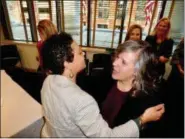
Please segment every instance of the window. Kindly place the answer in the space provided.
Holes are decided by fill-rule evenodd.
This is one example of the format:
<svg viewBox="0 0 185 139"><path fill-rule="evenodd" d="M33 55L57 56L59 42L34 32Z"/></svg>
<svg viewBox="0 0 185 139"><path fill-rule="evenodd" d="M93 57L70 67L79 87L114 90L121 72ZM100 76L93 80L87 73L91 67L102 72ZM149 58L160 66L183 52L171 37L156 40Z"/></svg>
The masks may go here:
<svg viewBox="0 0 185 139"><path fill-rule="evenodd" d="M104 24L98 24L97 27L99 28L103 28L107 29L108 27L108 25Z"/></svg>
<svg viewBox="0 0 185 139"><path fill-rule="evenodd" d="M117 12L116 19L121 19L122 17L122 9L118 9Z"/></svg>
<svg viewBox="0 0 185 139"><path fill-rule="evenodd" d="M139 13L137 15L136 13L135 20L142 21L146 20L145 19L145 14L143 12L145 8L145 3L147 2L143 1L145 2L141 1L137 1L137 7L136 11ZM140 13L142 14L139 14Z"/></svg>
<svg viewBox="0 0 185 139"><path fill-rule="evenodd" d="M119 30L121 27L120 25L116 25L115 28Z"/></svg>
<svg viewBox="0 0 185 139"><path fill-rule="evenodd" d="M9 16L11 28L12 29L13 37L14 40L18 40L25 41L26 39L26 33L24 27L23 21L23 17L21 16L25 16L25 20L29 18L28 13L27 6L25 1L23 1L23 6L25 7L22 7L24 12L23 14L21 11L21 5L20 1L6 1L6 4ZM29 22L26 21L26 27L28 39L29 40L31 41L32 40L31 35L30 27Z"/></svg>
<svg viewBox="0 0 185 139"><path fill-rule="evenodd" d="M49 13L49 8L39 8L39 13Z"/></svg>
<svg viewBox="0 0 185 139"><path fill-rule="evenodd" d="M98 17L100 18L104 18L105 19L109 17L109 13L110 1L106 0L101 0L99 1L98 2L98 6L99 4L98 11Z"/></svg>
<svg viewBox="0 0 185 139"><path fill-rule="evenodd" d="M99 7L109 7L110 3L110 1L106 0L100 0L98 1L99 3L98 2Z"/></svg>
<svg viewBox="0 0 185 139"><path fill-rule="evenodd" d="M118 8L122 8L124 4L124 1L118 1Z"/></svg>
<svg viewBox="0 0 185 139"><path fill-rule="evenodd" d="M147 0L140 0L136 1L124 0L115 1L107 0L100 0L96 1L92 0L82 0L78 1L74 0L36 0L32 1L24 0L19 0L13 1L7 0L3 0L2 3L5 8L4 13L9 16L3 16L8 19L3 24L3 26L7 22L7 27L11 27L8 29L10 36L12 31L13 39L15 40L32 41L36 33L34 31L36 22L36 26L41 19L47 19L51 20L57 27L71 34L78 44L80 41L83 46L87 45L87 41L90 40L88 45L92 45L98 47L107 47L116 48L119 42L124 40L127 32L128 26L136 23L142 26L143 30L143 40L148 33L152 31L159 19L160 14L162 10L163 1ZM163 17L167 17L170 15L172 24L171 35L173 39L179 39L183 36L184 32L184 10L183 6L185 1L179 1L175 0L173 1L166 1L164 12ZM150 21L146 24L146 20L145 7L148 2L156 2L151 7L150 17ZM90 20L88 20L88 9L91 8L90 13ZM123 31L120 31L120 29L123 25ZM89 8L88 2L92 3ZM115 12L117 13L115 18ZM175 26L176 23L179 26ZM156 12L154 15L154 10ZM40 36L38 34L37 38ZM117 3L117 10L116 8Z"/></svg>
<svg viewBox="0 0 185 139"><path fill-rule="evenodd" d="M98 17L101 18L107 19L109 16L109 10L107 9L99 9L98 13Z"/></svg>

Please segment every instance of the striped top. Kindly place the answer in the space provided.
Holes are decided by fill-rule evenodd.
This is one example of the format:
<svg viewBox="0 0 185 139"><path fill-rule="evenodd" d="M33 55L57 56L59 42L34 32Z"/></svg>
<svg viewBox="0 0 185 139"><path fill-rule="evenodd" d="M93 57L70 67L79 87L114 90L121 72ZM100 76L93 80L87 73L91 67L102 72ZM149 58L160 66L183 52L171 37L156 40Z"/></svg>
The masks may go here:
<svg viewBox="0 0 185 139"><path fill-rule="evenodd" d="M107 122L103 119L100 113L99 108L94 98L82 90L74 83L66 77L59 75L49 75L44 82L41 92L41 97L43 106L43 110L45 119L45 123L43 127L41 135L44 137L139 137L139 130L137 124L132 120L128 121L126 124L116 127L112 129L108 126Z"/></svg>

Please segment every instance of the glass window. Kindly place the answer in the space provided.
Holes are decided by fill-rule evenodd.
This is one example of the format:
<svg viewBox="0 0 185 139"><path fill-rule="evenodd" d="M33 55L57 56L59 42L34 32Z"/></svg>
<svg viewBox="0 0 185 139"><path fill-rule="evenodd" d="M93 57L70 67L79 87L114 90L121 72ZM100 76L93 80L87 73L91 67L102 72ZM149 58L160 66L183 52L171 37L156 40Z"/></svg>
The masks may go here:
<svg viewBox="0 0 185 139"><path fill-rule="evenodd" d="M21 12L21 5L20 1L6 1L6 3L8 11L10 21L11 29L12 27L13 39L16 40L24 40L24 41L26 40L24 27L23 22L23 20ZM23 5L24 5L23 9L26 20L26 27L28 35L28 40L32 41L31 36L30 27L29 22L27 22L28 17L28 13L27 6L25 1L23 1Z"/></svg>
<svg viewBox="0 0 185 139"><path fill-rule="evenodd" d="M39 8L39 13L49 13L49 8Z"/></svg>
<svg viewBox="0 0 185 139"><path fill-rule="evenodd" d="M105 18L105 19L109 17L109 9L104 8L100 8L102 9L99 9L98 13L98 17L101 18Z"/></svg>
<svg viewBox="0 0 185 139"><path fill-rule="evenodd" d="M109 7L110 3L110 1L106 0L99 0L98 3L99 7Z"/></svg>
<svg viewBox="0 0 185 139"><path fill-rule="evenodd" d="M122 16L125 15L124 20L122 39L122 43L124 41L126 33L127 33L128 25L137 24L141 25L143 29L143 34L142 39L144 39L148 34L150 28L150 32L152 31L159 19L160 14L162 9L162 5L163 1L148 0L128 1L124 4L124 0L118 1L104 0L100 0L96 1L97 3L95 10L95 1L91 0L91 5L88 7L87 0L75 1L77 0L60 0L60 3L63 3L63 10L61 5L61 18L62 24L57 26L62 26L66 32L70 33L77 42L80 43L80 24L82 23L82 43L83 47L87 45L87 29L88 24L90 24L90 42L92 46L92 39L94 39L94 46L101 47L111 47L115 48L118 46L118 42L120 34L121 22L123 17ZM56 12L56 0L33 0L34 9L31 9L31 11L28 11L26 0L22 0L22 4L20 0L12 1L6 0L6 4L10 21L10 24L13 35L13 39L18 40L26 40L26 36L28 36L28 40L32 40L31 36L30 25L30 20L28 12L35 12L35 20L37 25L39 21L43 19L47 19L51 20L57 27ZM174 1L175 3L172 11L170 11L173 2L167 0L166 4L163 17L168 17L171 12L171 21L172 25L171 32L172 38L178 39L183 36L184 30L184 1ZM91 15L90 23L87 22L88 8L92 8L90 9ZM154 15L155 3L157 1L156 12ZM23 17L25 17L25 30L24 26ZM94 28L95 26L95 36L93 36ZM151 23L153 14L154 16L152 24ZM94 13L96 9L96 15L94 16ZM116 10L116 3L118 4ZM65 18L63 20L63 13ZM82 16L82 22L81 21L81 14ZM82 10L80 5L82 4ZM117 13L115 18L115 12ZM23 10L23 13L20 11ZM27 32L27 35L24 33Z"/></svg>
<svg viewBox="0 0 185 139"><path fill-rule="evenodd" d="M108 25L104 24L98 24L97 26L98 28L102 28L107 29L108 27Z"/></svg>
<svg viewBox="0 0 185 139"><path fill-rule="evenodd" d="M64 7L64 25L65 31L71 34L76 42L79 44L80 44L80 1L73 1L65 0L63 1ZM82 26L83 24L83 30L87 28L86 27L83 23ZM85 7L86 5L86 3L82 3L84 4ZM85 39L86 41L86 37L84 39L83 37L83 41ZM86 9L84 12L85 15L86 11Z"/></svg>

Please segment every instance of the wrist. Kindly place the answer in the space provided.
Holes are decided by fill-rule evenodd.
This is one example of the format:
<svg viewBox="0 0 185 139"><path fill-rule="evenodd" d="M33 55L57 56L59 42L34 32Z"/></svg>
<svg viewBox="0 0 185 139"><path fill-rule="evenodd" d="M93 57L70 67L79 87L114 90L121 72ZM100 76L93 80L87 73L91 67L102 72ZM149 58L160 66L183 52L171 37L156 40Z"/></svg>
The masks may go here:
<svg viewBox="0 0 185 139"><path fill-rule="evenodd" d="M145 126L144 125L146 122L142 114L139 118L139 122L141 126Z"/></svg>

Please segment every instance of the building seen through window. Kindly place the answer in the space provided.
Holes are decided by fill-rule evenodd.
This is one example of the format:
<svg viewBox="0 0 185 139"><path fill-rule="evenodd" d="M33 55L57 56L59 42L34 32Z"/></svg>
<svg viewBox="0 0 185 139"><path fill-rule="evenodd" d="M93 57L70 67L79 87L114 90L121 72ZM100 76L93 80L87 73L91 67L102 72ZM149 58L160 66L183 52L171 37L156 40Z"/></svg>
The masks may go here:
<svg viewBox="0 0 185 139"><path fill-rule="evenodd" d="M33 9L29 10L28 5L26 0L19 0L13 1L7 0L5 1L8 13L8 16L14 40L19 40L26 41L26 36L28 36L28 41L32 41L31 30L33 26L30 26L31 22L30 21L29 12L34 12L35 20L35 27L41 19L47 19L51 20L57 27L61 27L61 29L71 34L80 45L80 37L82 40L81 45L86 46L88 37L90 40L90 47L92 44L97 47L109 47L116 48L119 43L120 35L122 32L122 43L125 38L126 33L129 26L133 24L138 24L142 26L143 30L143 39L151 32L159 19L162 9L163 1L149 0L128 1L122 0L118 1L104 0L98 0L96 4L94 0L83 0L79 1L73 0L58 0L59 4L60 12L56 9L56 0L37 0L31 1L33 5ZM184 24L184 17L180 16L184 14L183 4L184 6L184 1L179 1L175 0L174 6L172 1L167 1L164 10L163 17L169 17L175 19L179 21L178 23L180 26ZM172 19L172 27L174 27L171 31L172 36L176 39L180 39L184 33L184 29L176 29ZM90 10L90 21L88 21L88 7ZM88 36L88 24L90 28L90 36ZM57 11L60 16L60 22L57 22L59 16L57 16ZM123 30L120 30L122 25L120 24L123 23ZM150 7L145 6L150 2ZM38 33L36 38L40 39ZM145 18L147 14L149 18ZM90 7L89 7L88 2L90 2ZM93 37L93 31L95 35ZM92 43L94 38L94 44Z"/></svg>

